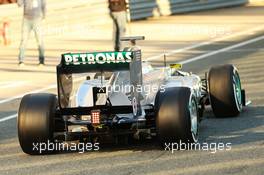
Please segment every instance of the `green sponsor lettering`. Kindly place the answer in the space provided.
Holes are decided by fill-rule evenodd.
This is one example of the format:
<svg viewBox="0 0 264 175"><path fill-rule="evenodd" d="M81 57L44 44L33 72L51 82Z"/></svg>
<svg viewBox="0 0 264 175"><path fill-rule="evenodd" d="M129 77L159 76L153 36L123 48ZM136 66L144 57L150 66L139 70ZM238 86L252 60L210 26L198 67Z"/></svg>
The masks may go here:
<svg viewBox="0 0 264 175"><path fill-rule="evenodd" d="M97 53L75 53L63 54L62 57L62 64L66 66L69 65L86 65L101 64L99 65L108 64L113 64L126 63L130 63L132 60L133 55L132 52L99 52Z"/></svg>

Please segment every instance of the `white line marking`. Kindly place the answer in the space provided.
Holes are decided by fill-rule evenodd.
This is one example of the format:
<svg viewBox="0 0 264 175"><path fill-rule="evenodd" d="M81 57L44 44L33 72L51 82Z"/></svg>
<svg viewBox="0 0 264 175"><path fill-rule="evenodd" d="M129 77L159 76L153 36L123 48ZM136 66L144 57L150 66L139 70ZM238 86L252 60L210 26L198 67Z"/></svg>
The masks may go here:
<svg viewBox="0 0 264 175"><path fill-rule="evenodd" d="M23 81L19 81L21 82L8 82L0 83L0 89L11 88L12 88L24 85L27 83Z"/></svg>
<svg viewBox="0 0 264 175"><path fill-rule="evenodd" d="M199 60L203 59L210 56L214 55L234 49L240 47L247 45L251 43L253 43L264 39L264 36L261 36L259 37L245 41L234 45L230 46L214 51L208 53L195 57L192 58L187 60L181 61L180 64L185 64Z"/></svg>
<svg viewBox="0 0 264 175"><path fill-rule="evenodd" d="M15 114L7 117L5 117L0 119L0 123L13 119L17 117L19 115Z"/></svg>
<svg viewBox="0 0 264 175"><path fill-rule="evenodd" d="M3 100L2 100L0 104L3 103L14 100L15 99L21 98L25 95L31 93L37 93L45 91L56 88L57 86L57 84L52 85L48 86L48 87L33 91L26 93L10 98ZM8 120L10 120L17 117L19 115L15 114L13 115L2 118L0 118L0 123L4 122ZM85 79L85 77L79 77L81 78L77 78L72 82L77 82Z"/></svg>
<svg viewBox="0 0 264 175"><path fill-rule="evenodd" d="M15 100L21 98L26 95L28 94L37 93L43 92L48 90L57 88L57 84L52 84L54 85L50 85L44 88L40 89L27 92L13 97L2 100L0 100L0 104L1 104L12 101L13 100ZM77 82L85 79L85 77L79 77L81 78L77 78L72 82Z"/></svg>
<svg viewBox="0 0 264 175"><path fill-rule="evenodd" d="M10 81L6 82L0 82L0 85L5 85L11 83Z"/></svg>
<svg viewBox="0 0 264 175"><path fill-rule="evenodd" d="M7 85L8 84L21 83L25 83L25 81L2 81L4 82L0 82L0 86Z"/></svg>
<svg viewBox="0 0 264 175"><path fill-rule="evenodd" d="M264 29L264 25L262 25L255 28L240 32L237 33L232 35L228 35L220 38L218 38L208 41L203 42L189 46L182 48L174 50L171 51L166 53L151 57L147 59L147 61L151 61L155 60L159 58L162 58L164 55L169 56L178 53L182 52L196 48L207 45L220 41L222 41L231 38L236 37L242 35L246 35L246 34L254 32L260 30Z"/></svg>
<svg viewBox="0 0 264 175"><path fill-rule="evenodd" d="M52 85L51 85L47 87L40 89L32 91L27 92L13 97L2 100L0 100L0 104L1 104L15 100L21 98L27 94L33 93L37 93L45 91L56 88L56 84Z"/></svg>

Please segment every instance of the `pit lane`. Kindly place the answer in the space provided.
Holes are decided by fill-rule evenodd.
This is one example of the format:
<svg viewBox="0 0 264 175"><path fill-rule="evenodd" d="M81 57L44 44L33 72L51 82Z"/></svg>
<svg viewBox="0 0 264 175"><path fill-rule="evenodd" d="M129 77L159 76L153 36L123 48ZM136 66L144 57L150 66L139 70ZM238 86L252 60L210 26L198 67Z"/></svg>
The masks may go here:
<svg viewBox="0 0 264 175"><path fill-rule="evenodd" d="M172 153L168 151L161 150L155 141L146 141L125 146L115 145L117 146L105 146L98 152L87 152L83 154L75 153L64 153L46 156L29 156L22 153L17 140L16 122L15 118L0 123L0 174L107 174L263 174L264 154L263 150L264 146L264 73L263 69L264 63L264 39L239 47L227 50L184 65L184 70L196 73L202 76L212 65L231 63L237 66L242 80L242 86L247 92L247 96L253 103L247 107L239 117L231 118L214 118L212 112L207 112L205 120L201 123L200 130L200 142L215 143L224 142L222 143L232 142L232 149L229 151L218 151L214 154L207 151L179 151ZM264 30L260 30L252 34L240 36L228 41L220 41L174 54L168 57L168 61L172 62L186 60L241 43L264 35ZM33 84L31 89L27 89L19 88L19 94L32 90L45 87L51 84L55 79L55 73L54 66L58 60L49 57L48 62L50 66L39 71L32 66L27 67L20 77L22 79L27 75L32 75ZM156 55L151 52L150 45L158 52L163 53L163 47L177 45L174 47L181 47L183 43L177 43L176 38L174 44L171 41L152 44L148 41L140 43L147 52L147 58ZM16 113L21 98L10 100L6 103L0 104L0 118L12 115ZM13 72L6 72L1 65L1 70L8 77L15 76ZM48 80L43 84L38 84L38 77L43 77ZM163 58L156 58L154 63L161 64ZM56 90L51 88L44 91L56 93ZM199 14L208 14L212 15L213 12L205 12ZM185 42L184 45L189 46L191 42ZM10 66L14 70L22 71L17 68ZM13 97L15 92L6 96Z"/></svg>

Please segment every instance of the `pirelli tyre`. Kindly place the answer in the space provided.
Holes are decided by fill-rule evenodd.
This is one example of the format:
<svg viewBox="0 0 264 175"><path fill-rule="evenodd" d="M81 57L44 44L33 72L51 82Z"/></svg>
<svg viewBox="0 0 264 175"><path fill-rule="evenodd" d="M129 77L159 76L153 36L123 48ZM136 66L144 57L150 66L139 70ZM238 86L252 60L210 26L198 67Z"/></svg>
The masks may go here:
<svg viewBox="0 0 264 175"><path fill-rule="evenodd" d="M44 143L52 142L53 136L54 124L54 120L57 103L57 99L55 95L51 94L47 94L43 93L44 94L30 94L23 97L19 107L18 116L18 136L20 145L22 149L25 153L33 155L40 154L46 154L51 152L45 151L41 152L37 147L37 145Z"/></svg>
<svg viewBox="0 0 264 175"><path fill-rule="evenodd" d="M209 72L208 78L210 103L211 103L212 109L216 117L229 117L236 116L242 111L243 101L241 85L239 74L236 68L232 65L222 65L220 66L212 67Z"/></svg>
<svg viewBox="0 0 264 175"><path fill-rule="evenodd" d="M156 96L155 103L156 122L157 134L160 142L164 147L164 143L171 142L177 142L192 143L198 141L198 109L197 102L195 98L192 94L190 88L184 87L171 87L173 88L168 88L163 92L158 92Z"/></svg>

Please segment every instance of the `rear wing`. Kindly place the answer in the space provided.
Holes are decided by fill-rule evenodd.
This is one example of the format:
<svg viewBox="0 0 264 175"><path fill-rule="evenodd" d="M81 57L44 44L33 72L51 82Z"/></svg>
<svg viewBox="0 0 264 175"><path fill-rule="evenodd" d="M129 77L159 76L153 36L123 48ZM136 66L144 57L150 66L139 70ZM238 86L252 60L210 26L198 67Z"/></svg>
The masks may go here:
<svg viewBox="0 0 264 175"><path fill-rule="evenodd" d="M136 56L136 54L137 53L128 51L129 52L105 52L83 53L70 53L62 54L61 62L57 67L58 74L59 73L69 74L74 73L87 73L91 72L108 71L116 71L129 70L130 66L130 64Z"/></svg>
<svg viewBox="0 0 264 175"><path fill-rule="evenodd" d="M105 52L83 53L70 53L62 54L61 62L57 67L57 82L59 103L60 109L66 109L73 110L69 105L70 98L73 91L73 74L91 73L104 72L110 72L129 71L130 75L130 84L135 87L142 84L142 75L141 54L141 50L131 50L133 51L113 52ZM139 100L139 95L135 92L132 96Z"/></svg>
<svg viewBox="0 0 264 175"><path fill-rule="evenodd" d="M59 102L60 111L66 115L79 114L89 114L90 110L94 108L98 110L98 106L95 105L93 108L89 107L80 107L74 108L71 106L69 104L71 93L73 89L73 78L72 74L90 73L97 72L110 72L129 71L130 76L129 79L131 85L136 89L136 87L142 87L142 64L141 49L136 46L136 40L144 40L144 37L126 37L120 39L123 41L130 41L132 46L125 48L123 52L104 52L82 53L70 53L62 54L61 63L57 67L57 86ZM142 115L141 107L140 102L142 96L140 92L135 91L131 93L130 97L134 105L128 106L111 106L111 108L104 107L100 106L100 108L106 109L106 111L121 113L133 112L133 116L138 116Z"/></svg>

